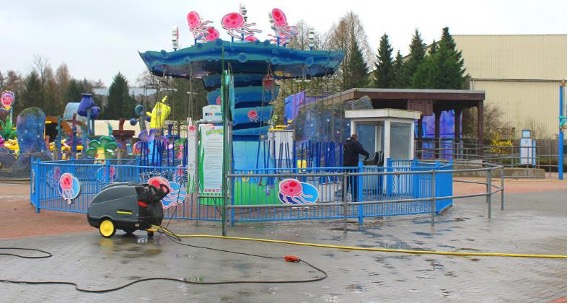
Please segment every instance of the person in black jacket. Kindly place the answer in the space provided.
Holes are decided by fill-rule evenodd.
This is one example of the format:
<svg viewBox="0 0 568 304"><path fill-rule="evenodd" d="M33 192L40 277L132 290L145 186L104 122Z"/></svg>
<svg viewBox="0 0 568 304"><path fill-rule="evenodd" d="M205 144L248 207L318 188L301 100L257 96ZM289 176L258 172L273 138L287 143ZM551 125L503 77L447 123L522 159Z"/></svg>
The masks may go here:
<svg viewBox="0 0 568 304"><path fill-rule="evenodd" d="M359 155L363 155L366 157L365 160L369 158L369 153L364 149L362 145L358 140L357 134L352 134L350 138L347 141L344 146L343 165L345 167L357 167L359 160ZM347 178L347 184L344 186L348 189L350 184L351 186L352 201L359 201L358 195L358 176L351 176ZM357 172L358 169L351 168L346 170L349 172Z"/></svg>

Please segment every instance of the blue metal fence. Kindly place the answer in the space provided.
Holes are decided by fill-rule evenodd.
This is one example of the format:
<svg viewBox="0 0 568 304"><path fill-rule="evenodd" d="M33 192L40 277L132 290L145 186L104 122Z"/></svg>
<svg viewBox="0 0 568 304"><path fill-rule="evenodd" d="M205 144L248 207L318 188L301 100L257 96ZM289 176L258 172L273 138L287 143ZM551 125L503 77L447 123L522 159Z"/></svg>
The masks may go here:
<svg viewBox="0 0 568 304"><path fill-rule="evenodd" d="M435 197L452 197L452 163L387 160L387 167L365 166L351 168L341 167L256 169L237 171L229 174L228 220L232 223L245 222L357 218L361 223L365 217L372 217L432 213L432 203L436 203L434 212L438 213L452 205L451 198L439 199ZM90 202L106 186L113 182L125 182L146 183L150 177L160 176L168 180L173 190L168 197L171 202L165 208L165 218L213 221L222 220L223 200L218 198L202 197L195 194L187 194L187 168L180 165L167 167L142 166L135 160L107 160L105 165L93 164L93 160L78 159L62 161L33 161L31 171L30 198L38 213L41 209L71 212L86 213ZM65 173L71 173L80 183L80 193L71 200L66 200L60 191L59 178ZM350 194L343 186L346 180L352 177L358 178L360 202L353 202ZM285 182L297 188L284 189ZM317 189L318 199L314 200L314 193Z"/></svg>

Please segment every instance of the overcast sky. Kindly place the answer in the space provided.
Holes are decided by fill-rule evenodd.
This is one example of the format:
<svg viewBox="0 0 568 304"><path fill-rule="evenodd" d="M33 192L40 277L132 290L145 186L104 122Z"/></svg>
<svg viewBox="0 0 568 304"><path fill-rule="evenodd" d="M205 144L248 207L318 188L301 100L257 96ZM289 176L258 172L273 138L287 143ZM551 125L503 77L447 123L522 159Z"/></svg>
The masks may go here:
<svg viewBox="0 0 568 304"><path fill-rule="evenodd" d="M193 45L193 38L188 29L186 18L188 12L197 11L203 19L212 20L213 24L222 34L222 38L228 39L221 26L220 20L225 14L238 11L240 2L246 6L248 21L256 23L256 28L264 31L256 36L264 40L271 31L268 15L272 8L279 8L284 11L290 24L303 20L320 34L324 34L349 11L358 15L362 22L371 47L376 53L381 35L387 33L395 54L399 50L406 56L414 30L419 29L424 42L429 43L440 38L443 27L449 27L451 35L482 34L567 34L567 0L484 0L468 1L446 0L372 0L368 1L270 0L97 0L15 0L3 1L0 10L0 71L5 74L9 70L14 70L25 76L32 70L34 58L46 58L54 70L63 63L67 64L71 76L78 79L101 80L109 87L113 78L120 71L133 86L137 78L146 68L138 53L150 50L171 50L171 29L178 25L180 33L180 48Z"/></svg>

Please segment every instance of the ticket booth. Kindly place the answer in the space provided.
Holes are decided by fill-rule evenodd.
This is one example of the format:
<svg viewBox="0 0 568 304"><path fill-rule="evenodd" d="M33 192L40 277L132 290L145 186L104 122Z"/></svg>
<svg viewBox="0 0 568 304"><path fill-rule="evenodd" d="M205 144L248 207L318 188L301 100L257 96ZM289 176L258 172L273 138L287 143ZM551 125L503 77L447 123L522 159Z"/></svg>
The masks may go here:
<svg viewBox="0 0 568 304"><path fill-rule="evenodd" d="M345 110L345 118L350 120L350 134L357 133L360 141L364 147L369 153L378 152L384 160L389 158L399 160L407 160L414 159L414 135L415 121L420 118L421 112L388 108L382 109Z"/></svg>

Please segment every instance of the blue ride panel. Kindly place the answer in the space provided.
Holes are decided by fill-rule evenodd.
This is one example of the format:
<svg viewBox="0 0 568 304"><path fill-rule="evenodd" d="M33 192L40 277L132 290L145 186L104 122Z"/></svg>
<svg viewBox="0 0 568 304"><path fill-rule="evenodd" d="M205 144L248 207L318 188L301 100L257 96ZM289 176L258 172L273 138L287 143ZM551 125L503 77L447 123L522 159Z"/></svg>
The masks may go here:
<svg viewBox="0 0 568 304"><path fill-rule="evenodd" d="M246 124L255 124L257 125L262 122L266 122L271 119L272 114L273 110L273 106L256 106L258 107L241 108L235 109L231 112L233 121L233 125L235 129L240 128L241 125Z"/></svg>
<svg viewBox="0 0 568 304"><path fill-rule="evenodd" d="M237 73L233 74L235 87L258 86L262 86L262 80L265 74L241 74ZM207 91L211 91L221 87L221 75L215 74L214 75L204 76L202 79L204 86Z"/></svg>
<svg viewBox="0 0 568 304"><path fill-rule="evenodd" d="M234 108L245 107L249 107L258 105L263 102L267 104L273 100L278 96L279 90L279 86L275 86L274 91L267 90L261 86L255 86L237 87L235 83L235 101ZM212 105L220 105L220 89L215 89L207 94L208 103Z"/></svg>

